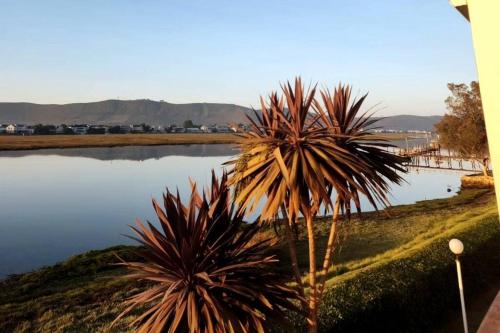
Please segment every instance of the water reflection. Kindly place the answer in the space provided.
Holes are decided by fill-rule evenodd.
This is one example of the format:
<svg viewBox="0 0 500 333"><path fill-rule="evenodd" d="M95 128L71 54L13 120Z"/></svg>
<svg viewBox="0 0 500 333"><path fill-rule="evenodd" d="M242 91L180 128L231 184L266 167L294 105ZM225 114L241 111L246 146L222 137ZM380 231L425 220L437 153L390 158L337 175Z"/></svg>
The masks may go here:
<svg viewBox="0 0 500 333"><path fill-rule="evenodd" d="M160 198L166 187L172 190L178 189L184 199L189 195L189 176L201 185L208 184L210 177L210 171L213 167L219 175L222 171L222 165L236 152L231 145L192 145L186 146L127 147L50 150L23 152L0 152L0 276L27 271L45 265L49 265L81 252L131 242L122 234L130 234L127 225L133 224L135 218L155 220L151 204L151 198ZM428 171L422 169L417 172L413 171L406 175L407 184L393 188L391 198L392 204L406 204L420 200L451 196L458 189L460 172ZM369 209L367 203L363 202L364 209Z"/></svg>
<svg viewBox="0 0 500 333"><path fill-rule="evenodd" d="M11 151L0 151L0 157L21 157L38 155L45 156L54 155L68 157L80 157L91 158L105 161L112 160L124 160L141 161L151 159L159 159L168 156L228 156L234 155L237 151L235 145L221 144L211 144L209 145L197 144L191 145L178 145L156 146L136 146L114 147L80 148L54 149L50 149Z"/></svg>

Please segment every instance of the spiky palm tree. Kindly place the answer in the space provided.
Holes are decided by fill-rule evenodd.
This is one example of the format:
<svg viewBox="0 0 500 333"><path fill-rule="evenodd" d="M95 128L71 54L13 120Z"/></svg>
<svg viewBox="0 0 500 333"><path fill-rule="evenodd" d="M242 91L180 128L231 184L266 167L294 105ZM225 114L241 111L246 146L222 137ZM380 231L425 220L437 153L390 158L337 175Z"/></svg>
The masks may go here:
<svg viewBox="0 0 500 333"><path fill-rule="evenodd" d="M311 333L317 331L317 309L323 292L328 270L331 266L338 216L342 210L349 219L352 202L360 212L360 195L364 195L375 208L380 204L388 204L387 194L390 182L399 183L402 179L397 172L404 172L403 159L384 150L388 144L383 138L373 135L368 129L377 121L366 114L357 115L367 95L358 100L350 101L351 87L339 85L332 94L326 90L321 92L322 102L315 99L316 87L306 91L298 77L293 88L290 83L282 86L283 96L272 93L267 104L261 97L261 111L255 113L255 119L250 119L253 129L243 137L240 156L228 163L233 166L230 183L236 186L236 202L252 212L262 200L266 200L262 213L262 221L269 221L276 217L280 211L287 220L285 228L292 264L292 268L301 296L306 293L298 266L292 227L297 222L300 213L306 222L309 250L309 283L310 291L309 302L304 304L309 308L308 322ZM334 210L328 244L321 273L316 272L316 259L314 229L314 219L321 207Z"/></svg>
<svg viewBox="0 0 500 333"><path fill-rule="evenodd" d="M127 302L128 306L115 322L139 306L150 306L132 324L139 325L138 332L265 332L268 320L283 318L283 309L298 310L294 303L298 297L297 292L285 284L272 267L277 261L275 256L267 254L269 240L258 240L254 238L258 230L258 224L244 224L243 219L244 211L235 209L228 186L226 172L219 183L212 171L212 183L209 189L199 194L193 182L191 196L187 205L183 205L179 196L167 192L164 196L164 209L153 199L153 205L159 220L161 230L149 223L146 228L139 220L133 229L137 235L136 239L145 249L139 252L146 262L121 262L134 272L128 278L150 281L154 283L150 288L131 297Z"/></svg>

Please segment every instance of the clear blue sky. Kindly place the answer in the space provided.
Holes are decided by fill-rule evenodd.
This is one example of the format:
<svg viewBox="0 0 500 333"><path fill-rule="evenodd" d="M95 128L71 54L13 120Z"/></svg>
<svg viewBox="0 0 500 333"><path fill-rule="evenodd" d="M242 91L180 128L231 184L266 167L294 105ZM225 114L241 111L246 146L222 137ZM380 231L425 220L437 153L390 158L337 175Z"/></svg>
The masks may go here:
<svg viewBox="0 0 500 333"><path fill-rule="evenodd" d="M176 103L201 102L220 102L258 106L258 96L279 87L279 83L300 74L306 82L315 82L332 87L340 80L354 85L356 92L370 92L368 105L381 104L381 115L402 114L442 114L445 110L443 101L447 95L446 82L468 82L476 78L471 36L468 24L445 0L405 0L265 1L136 1L130 0L38 1L0 0L0 101L23 101L39 103L61 103L94 101L113 98L128 99L148 98Z"/></svg>

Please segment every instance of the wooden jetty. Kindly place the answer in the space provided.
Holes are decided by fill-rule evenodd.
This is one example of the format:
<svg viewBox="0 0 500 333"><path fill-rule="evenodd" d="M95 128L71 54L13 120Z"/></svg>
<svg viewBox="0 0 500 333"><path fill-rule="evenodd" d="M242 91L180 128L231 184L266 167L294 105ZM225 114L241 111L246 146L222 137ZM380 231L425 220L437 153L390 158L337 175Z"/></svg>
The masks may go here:
<svg viewBox="0 0 500 333"><path fill-rule="evenodd" d="M435 169L465 171L476 172L481 170L482 166L475 159L462 157L447 150L443 150L438 144L434 143L419 145L408 148L403 148L395 147L389 148L392 152L407 159L405 165L409 167Z"/></svg>

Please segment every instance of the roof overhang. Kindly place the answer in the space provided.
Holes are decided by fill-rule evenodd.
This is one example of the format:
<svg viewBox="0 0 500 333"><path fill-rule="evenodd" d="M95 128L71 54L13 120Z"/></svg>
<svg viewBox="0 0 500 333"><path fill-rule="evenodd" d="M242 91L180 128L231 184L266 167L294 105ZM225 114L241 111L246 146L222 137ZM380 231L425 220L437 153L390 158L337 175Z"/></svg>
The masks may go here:
<svg viewBox="0 0 500 333"><path fill-rule="evenodd" d="M468 21L470 21L469 17L469 13L467 4L467 0L449 0L450 4L456 8Z"/></svg>

